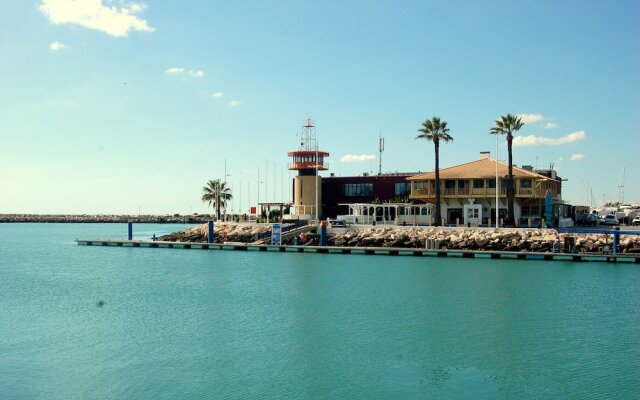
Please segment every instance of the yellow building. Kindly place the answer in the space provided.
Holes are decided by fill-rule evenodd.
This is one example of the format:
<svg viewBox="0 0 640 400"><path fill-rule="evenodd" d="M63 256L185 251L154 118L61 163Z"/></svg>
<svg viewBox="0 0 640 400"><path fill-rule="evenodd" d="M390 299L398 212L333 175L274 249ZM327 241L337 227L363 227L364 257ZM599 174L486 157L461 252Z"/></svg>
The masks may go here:
<svg viewBox="0 0 640 400"><path fill-rule="evenodd" d="M453 224L457 223L474 225L495 223L496 191L496 165L499 179L499 218L506 218L507 208L507 190L508 164L490 158L488 152L483 152L478 160L440 170L442 216L446 223ZM556 203L561 202L561 180L553 170L534 171L532 167L517 167L513 165L514 187L514 214L517 224L526 225L530 219L537 223L537 219L542 218L544 213L544 199L548 189ZM435 172L429 172L407 178L411 183L410 199L420 202L435 203Z"/></svg>

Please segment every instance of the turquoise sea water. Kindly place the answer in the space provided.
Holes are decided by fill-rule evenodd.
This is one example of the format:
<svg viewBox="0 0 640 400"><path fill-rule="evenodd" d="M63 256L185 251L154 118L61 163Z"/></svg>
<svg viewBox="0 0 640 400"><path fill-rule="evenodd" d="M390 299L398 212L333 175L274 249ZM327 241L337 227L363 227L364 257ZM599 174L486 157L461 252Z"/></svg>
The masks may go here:
<svg viewBox="0 0 640 400"><path fill-rule="evenodd" d="M532 399L638 399L640 381L640 266L636 265L344 255L335 255L76 246L74 238L126 237L126 225L72 224L0 224L0 398L84 399L191 398L216 399ZM134 231L141 239L184 227L166 225L136 225Z"/></svg>

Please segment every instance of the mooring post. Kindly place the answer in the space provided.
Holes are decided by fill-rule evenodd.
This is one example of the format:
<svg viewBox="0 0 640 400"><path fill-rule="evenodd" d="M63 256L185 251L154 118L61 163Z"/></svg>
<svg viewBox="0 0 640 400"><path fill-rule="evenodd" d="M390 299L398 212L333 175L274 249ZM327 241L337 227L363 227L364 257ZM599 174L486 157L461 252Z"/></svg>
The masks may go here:
<svg viewBox="0 0 640 400"><path fill-rule="evenodd" d="M208 243L214 243L214 222L213 220L209 220L208 223Z"/></svg>
<svg viewBox="0 0 640 400"><path fill-rule="evenodd" d="M621 229L617 226L613 228L613 255L615 255L618 253L620 234L619 229Z"/></svg>
<svg viewBox="0 0 640 400"><path fill-rule="evenodd" d="M327 222L325 221L321 221L320 228L320 246L326 246L327 244Z"/></svg>
<svg viewBox="0 0 640 400"><path fill-rule="evenodd" d="M132 221L128 221L128 240L131 241L133 237L133 229L132 227L133 223Z"/></svg>

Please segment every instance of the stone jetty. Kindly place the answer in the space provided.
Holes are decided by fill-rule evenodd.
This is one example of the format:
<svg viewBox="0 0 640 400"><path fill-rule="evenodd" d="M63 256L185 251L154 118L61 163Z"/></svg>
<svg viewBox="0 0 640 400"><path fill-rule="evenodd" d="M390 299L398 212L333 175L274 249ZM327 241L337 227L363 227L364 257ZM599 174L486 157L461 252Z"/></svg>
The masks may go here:
<svg viewBox="0 0 640 400"><path fill-rule="evenodd" d="M613 239L611 235L603 234L559 233L552 229L500 229L497 233L493 229L413 227L360 227L356 226L343 230L331 230L328 236L328 246L399 248L425 248L428 240L438 249L531 252L551 252L564 245L565 237L574 237L575 252L598 253L608 246L612 248ZM259 237L270 232L270 225L215 223L215 242L219 243L224 241L250 243L255 242ZM185 230L160 237L164 241L189 242L207 242L208 224L202 224ZM619 253L640 253L640 235L625 235L621 230ZM298 244L317 244L317 234L305 234L306 243L298 239ZM291 238L282 244L293 244Z"/></svg>
<svg viewBox="0 0 640 400"><path fill-rule="evenodd" d="M131 221L137 223L200 223L205 222L212 217L208 215L126 215L89 215L85 214L81 215L63 215L53 214L49 215L39 214L0 214L0 223L125 223Z"/></svg>

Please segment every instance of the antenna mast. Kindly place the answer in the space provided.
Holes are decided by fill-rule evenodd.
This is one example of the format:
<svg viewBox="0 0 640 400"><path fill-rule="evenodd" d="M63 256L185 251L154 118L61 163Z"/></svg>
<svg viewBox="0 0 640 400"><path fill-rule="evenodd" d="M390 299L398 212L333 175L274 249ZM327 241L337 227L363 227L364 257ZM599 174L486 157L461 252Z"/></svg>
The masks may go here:
<svg viewBox="0 0 640 400"><path fill-rule="evenodd" d="M379 171L378 175L382 175L381 169L381 165L382 153L384 150L384 139L381 135L381 133L380 132L379 139Z"/></svg>
<svg viewBox="0 0 640 400"><path fill-rule="evenodd" d="M619 190L619 198L618 200L621 206L624 202L624 193L625 173L625 169L623 166L621 184L618 186Z"/></svg>
<svg viewBox="0 0 640 400"><path fill-rule="evenodd" d="M300 151L315 151L318 149L317 136L315 126L313 120L309 117L305 122L301 136L301 142Z"/></svg>

